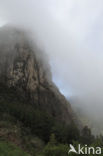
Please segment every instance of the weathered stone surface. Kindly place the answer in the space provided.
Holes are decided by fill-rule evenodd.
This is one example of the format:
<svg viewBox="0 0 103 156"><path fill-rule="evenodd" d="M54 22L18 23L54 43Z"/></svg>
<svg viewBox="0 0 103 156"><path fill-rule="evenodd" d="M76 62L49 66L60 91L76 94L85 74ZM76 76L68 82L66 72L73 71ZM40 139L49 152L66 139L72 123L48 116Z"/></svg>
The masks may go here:
<svg viewBox="0 0 103 156"><path fill-rule="evenodd" d="M0 32L0 81L7 84L10 87L15 87L22 94L27 98L29 99L32 104L36 107L45 111L46 111L57 119L64 122L69 123L74 120L73 117L73 113L71 107L69 103L65 98L59 91L55 85L53 84L51 74L49 70L48 72L48 67L44 65L45 63L41 58L37 56L38 51L33 50L30 45L27 41L26 36L21 32L14 29L9 28L2 28Z"/></svg>

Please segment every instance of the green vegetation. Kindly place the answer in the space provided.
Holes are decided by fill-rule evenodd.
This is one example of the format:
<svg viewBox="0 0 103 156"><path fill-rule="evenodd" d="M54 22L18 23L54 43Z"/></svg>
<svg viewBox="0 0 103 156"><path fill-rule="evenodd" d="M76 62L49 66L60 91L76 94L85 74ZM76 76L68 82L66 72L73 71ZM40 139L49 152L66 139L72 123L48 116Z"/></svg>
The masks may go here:
<svg viewBox="0 0 103 156"><path fill-rule="evenodd" d="M10 89L4 86L0 85L0 107L1 121L4 120L5 116L4 114L8 115L9 117L9 121L16 123L16 122L20 121L23 127L28 127L33 135L35 135L42 139L45 143L47 143L52 132L53 133L54 133L58 142L63 143L69 143L73 141L71 140L77 140L79 136L79 132L73 122L71 125L67 126L63 123L60 123L58 122L52 117L47 113L35 108L34 106L27 103L22 99L18 98L17 91L16 93L15 89Z"/></svg>
<svg viewBox="0 0 103 156"><path fill-rule="evenodd" d="M94 147L98 146L103 147L103 138L102 136L95 138L91 133L91 131L86 125L81 132L81 134L73 122L68 126L64 123L58 122L51 116L46 112L44 112L38 109L33 105L26 101L25 98L21 97L15 89L15 88L10 89L4 85L0 84L0 156L28 156L24 151L24 153L18 148L7 142L11 142L19 147L28 153L32 156L68 156L69 146L70 143L74 145L75 148L79 144L87 144ZM70 156L74 156L76 154L71 153Z"/></svg>
<svg viewBox="0 0 103 156"><path fill-rule="evenodd" d="M2 141L0 141L0 156L31 156L25 152L24 153L21 149L10 143Z"/></svg>

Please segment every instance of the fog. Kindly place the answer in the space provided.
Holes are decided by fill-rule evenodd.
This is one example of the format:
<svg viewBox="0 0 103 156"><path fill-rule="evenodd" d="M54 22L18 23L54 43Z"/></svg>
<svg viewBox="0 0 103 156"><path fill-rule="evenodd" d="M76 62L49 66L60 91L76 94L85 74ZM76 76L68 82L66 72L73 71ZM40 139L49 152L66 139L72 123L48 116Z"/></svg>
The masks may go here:
<svg viewBox="0 0 103 156"><path fill-rule="evenodd" d="M98 0L52 0L21 0L0 0L0 27L8 23L28 30L32 32L32 37L36 38L40 47L43 47L43 49L48 55L50 62L52 72L53 76L53 80L59 88L62 94L63 94L68 98L71 103L72 107L79 109L91 120L92 126L98 125L98 127L100 133L103 128L101 125L103 125L103 112L102 114L103 108L103 17L103 0L96 1ZM98 130L94 130L97 132Z"/></svg>

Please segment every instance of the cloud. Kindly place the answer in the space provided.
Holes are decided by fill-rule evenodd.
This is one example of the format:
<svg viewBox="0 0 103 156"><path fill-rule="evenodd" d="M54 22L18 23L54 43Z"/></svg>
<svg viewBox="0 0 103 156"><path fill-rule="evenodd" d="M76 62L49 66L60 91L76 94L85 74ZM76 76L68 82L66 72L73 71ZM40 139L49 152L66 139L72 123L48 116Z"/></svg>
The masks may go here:
<svg viewBox="0 0 103 156"><path fill-rule="evenodd" d="M33 32L33 37L37 36L39 41L44 47L49 56L53 75L53 79L60 89L63 94L70 97L78 97L79 101L77 105L81 107L87 114L93 118L98 121L103 119L102 108L103 110L103 95L102 97L103 89L103 42L103 1L101 0L97 1L97 0L52 0L28 0L30 1L25 0L19 1L21 0L0 0L0 19L21 27L28 29ZM73 103L76 103L75 99Z"/></svg>

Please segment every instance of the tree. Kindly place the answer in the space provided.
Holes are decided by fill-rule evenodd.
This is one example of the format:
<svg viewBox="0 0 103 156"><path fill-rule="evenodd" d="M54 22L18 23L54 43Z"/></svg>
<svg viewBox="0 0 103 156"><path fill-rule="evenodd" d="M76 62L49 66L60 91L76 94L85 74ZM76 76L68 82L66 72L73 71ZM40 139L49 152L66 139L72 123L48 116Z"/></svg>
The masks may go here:
<svg viewBox="0 0 103 156"><path fill-rule="evenodd" d="M94 139L95 139L91 132L90 128L87 127L89 126L85 126L82 130L81 132L81 136L80 139L83 144L89 144L93 143Z"/></svg>

